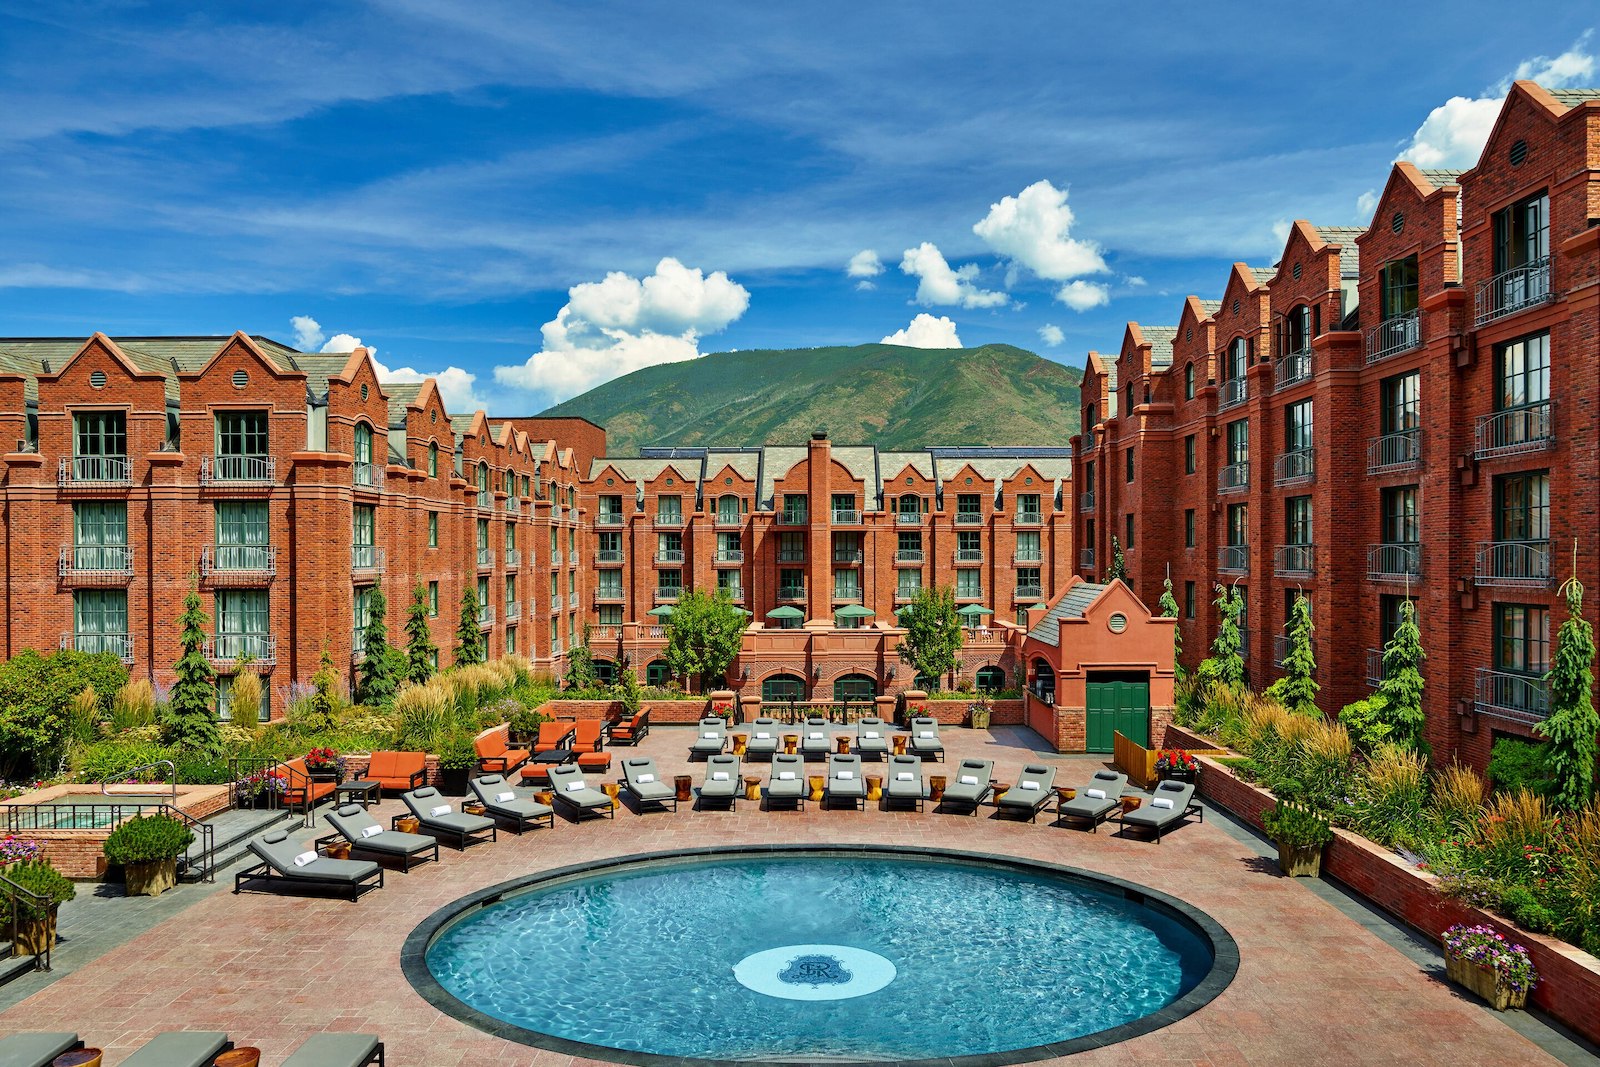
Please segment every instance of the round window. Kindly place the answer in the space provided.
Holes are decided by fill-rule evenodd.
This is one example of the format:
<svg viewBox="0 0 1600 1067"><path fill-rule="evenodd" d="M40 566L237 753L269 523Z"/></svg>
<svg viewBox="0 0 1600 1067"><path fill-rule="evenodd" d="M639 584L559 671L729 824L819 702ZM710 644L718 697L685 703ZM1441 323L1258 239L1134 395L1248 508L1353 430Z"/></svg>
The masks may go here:
<svg viewBox="0 0 1600 1067"><path fill-rule="evenodd" d="M89 382L93 388L98 389L105 387L107 379L105 373L100 370L94 370L89 377Z"/></svg>
<svg viewBox="0 0 1600 1067"><path fill-rule="evenodd" d="M910 485L914 484L914 480L910 475L905 480L905 484L909 486Z"/></svg>
<svg viewBox="0 0 1600 1067"><path fill-rule="evenodd" d="M973 480L970 476L965 479L965 485L973 485Z"/></svg>
<svg viewBox="0 0 1600 1067"><path fill-rule="evenodd" d="M1126 615L1120 612L1116 612L1111 615L1108 620L1108 626L1111 631L1119 634L1125 631L1128 621Z"/></svg>
<svg viewBox="0 0 1600 1067"><path fill-rule="evenodd" d="M232 379L233 386L237 389L243 389L247 387L249 383L249 376L246 370L241 369L234 372Z"/></svg>
<svg viewBox="0 0 1600 1067"><path fill-rule="evenodd" d="M369 399L369 388L367 384L363 383L360 390L360 395L363 402Z"/></svg>
<svg viewBox="0 0 1600 1067"><path fill-rule="evenodd" d="M725 477L724 482L725 486L732 486L732 481L731 477Z"/></svg>
<svg viewBox="0 0 1600 1067"><path fill-rule="evenodd" d="M1033 485L1033 477L1029 476L1025 478L1025 485Z"/></svg>
<svg viewBox="0 0 1600 1067"><path fill-rule="evenodd" d="M607 477L606 482L607 487L614 486L614 478Z"/></svg>
<svg viewBox="0 0 1600 1067"><path fill-rule="evenodd" d="M669 476L665 481L666 486L674 486L674 480Z"/></svg>
<svg viewBox="0 0 1600 1067"><path fill-rule="evenodd" d="M1511 147L1508 154L1509 161L1512 166L1520 166L1526 159L1528 152L1528 146L1525 140L1518 140Z"/></svg>
<svg viewBox="0 0 1600 1067"><path fill-rule="evenodd" d="M1403 212L1396 211L1391 219L1391 229L1393 233L1399 234L1403 231L1406 219Z"/></svg>

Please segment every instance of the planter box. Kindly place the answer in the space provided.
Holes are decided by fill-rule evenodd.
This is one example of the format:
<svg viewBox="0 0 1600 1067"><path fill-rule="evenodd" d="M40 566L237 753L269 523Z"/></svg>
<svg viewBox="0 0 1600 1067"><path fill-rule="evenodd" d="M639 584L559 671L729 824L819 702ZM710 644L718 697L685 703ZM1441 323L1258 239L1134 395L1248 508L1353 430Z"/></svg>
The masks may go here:
<svg viewBox="0 0 1600 1067"><path fill-rule="evenodd" d="M1527 991L1514 991L1505 984L1491 967L1446 954L1446 974L1451 981L1468 989L1486 1001L1498 1011L1504 1011L1509 1008L1520 1009L1526 1007Z"/></svg>
<svg viewBox="0 0 1600 1067"><path fill-rule="evenodd" d="M1277 844L1278 852L1278 862L1281 872L1290 877L1319 877L1323 850L1323 845L1291 845L1280 840Z"/></svg>
<svg viewBox="0 0 1600 1067"><path fill-rule="evenodd" d="M130 863L125 866L126 892L128 896L157 896L176 885L176 867L177 863L176 858L165 860L142 863Z"/></svg>
<svg viewBox="0 0 1600 1067"><path fill-rule="evenodd" d="M39 955L53 947L56 941L57 907L53 905L46 916L42 918L22 918L12 932L14 951L20 955Z"/></svg>

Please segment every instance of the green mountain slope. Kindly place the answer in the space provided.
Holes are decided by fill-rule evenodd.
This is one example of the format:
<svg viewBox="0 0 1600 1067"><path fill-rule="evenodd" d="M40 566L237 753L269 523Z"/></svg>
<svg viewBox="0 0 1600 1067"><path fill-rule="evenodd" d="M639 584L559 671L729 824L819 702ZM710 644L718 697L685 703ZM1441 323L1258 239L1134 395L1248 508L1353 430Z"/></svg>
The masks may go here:
<svg viewBox="0 0 1600 1067"><path fill-rule="evenodd" d="M625 455L647 445L747 445L802 442L816 429L825 428L837 443L874 444L886 449L909 449L932 445L1061 446L1077 422L1079 371L1005 344L941 351L870 343L858 346L714 353L694 360L646 368L609 382L541 413L548 416L581 416L607 428L609 452Z"/></svg>

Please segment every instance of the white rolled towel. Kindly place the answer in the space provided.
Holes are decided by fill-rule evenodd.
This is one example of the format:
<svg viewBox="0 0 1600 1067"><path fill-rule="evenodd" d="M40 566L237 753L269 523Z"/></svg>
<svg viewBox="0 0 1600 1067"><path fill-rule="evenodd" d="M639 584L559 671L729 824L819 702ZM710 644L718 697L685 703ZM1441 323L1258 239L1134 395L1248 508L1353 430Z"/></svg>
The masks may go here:
<svg viewBox="0 0 1600 1067"><path fill-rule="evenodd" d="M1155 808L1172 809L1174 805L1173 801L1168 798L1156 798L1152 800L1151 806Z"/></svg>
<svg viewBox="0 0 1600 1067"><path fill-rule="evenodd" d="M569 793L575 793L584 790L586 787L584 783L580 781L568 782L564 789Z"/></svg>
<svg viewBox="0 0 1600 1067"><path fill-rule="evenodd" d="M308 851L296 856L293 862L298 867L303 867L313 862L319 858L315 851Z"/></svg>
<svg viewBox="0 0 1600 1067"><path fill-rule="evenodd" d="M777 778L781 781L790 781L795 779L795 773L791 771L780 771Z"/></svg>
<svg viewBox="0 0 1600 1067"><path fill-rule="evenodd" d="M654 774L646 773L640 775L638 779L640 784L647 784L655 782L656 778Z"/></svg>
<svg viewBox="0 0 1600 1067"><path fill-rule="evenodd" d="M1085 789L1085 796L1096 799L1106 799L1106 794L1103 789L1095 788Z"/></svg>
<svg viewBox="0 0 1600 1067"><path fill-rule="evenodd" d="M964 785L975 786L979 784L977 777L970 775L962 775L959 779L959 783Z"/></svg>
<svg viewBox="0 0 1600 1067"><path fill-rule="evenodd" d="M714 732L703 732L701 736L704 739L718 739L718 734Z"/></svg>
<svg viewBox="0 0 1600 1067"><path fill-rule="evenodd" d="M512 791L506 791L495 795L494 799L496 803L506 803L515 800L516 794Z"/></svg>
<svg viewBox="0 0 1600 1067"><path fill-rule="evenodd" d="M383 832L382 827L378 825L372 825L363 828L360 834L360 838L364 839L372 837Z"/></svg>
<svg viewBox="0 0 1600 1067"><path fill-rule="evenodd" d="M720 782L729 780L729 776L728 772L722 771L717 771L712 773L712 780Z"/></svg>
<svg viewBox="0 0 1600 1067"><path fill-rule="evenodd" d="M914 781L914 775L910 772L898 772L896 775L896 781Z"/></svg>
<svg viewBox="0 0 1600 1067"><path fill-rule="evenodd" d="M1019 783L1018 788L1022 790L1035 791L1039 789L1039 783L1034 780L1024 780Z"/></svg>
<svg viewBox="0 0 1600 1067"><path fill-rule="evenodd" d="M442 805L436 805L429 810L430 817L437 817L451 813L451 806L447 804Z"/></svg>

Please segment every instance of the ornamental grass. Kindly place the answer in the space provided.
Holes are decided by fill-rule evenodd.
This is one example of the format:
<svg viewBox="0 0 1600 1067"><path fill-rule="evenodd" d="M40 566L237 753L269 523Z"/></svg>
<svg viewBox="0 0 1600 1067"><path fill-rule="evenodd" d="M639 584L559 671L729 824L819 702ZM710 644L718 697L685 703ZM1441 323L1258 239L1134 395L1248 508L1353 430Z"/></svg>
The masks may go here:
<svg viewBox="0 0 1600 1067"><path fill-rule="evenodd" d="M1452 833L1462 833L1474 826L1482 812L1487 787L1482 777L1472 768L1453 763L1434 775L1432 786L1433 807L1439 818Z"/></svg>

